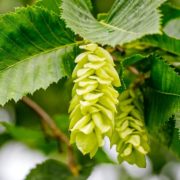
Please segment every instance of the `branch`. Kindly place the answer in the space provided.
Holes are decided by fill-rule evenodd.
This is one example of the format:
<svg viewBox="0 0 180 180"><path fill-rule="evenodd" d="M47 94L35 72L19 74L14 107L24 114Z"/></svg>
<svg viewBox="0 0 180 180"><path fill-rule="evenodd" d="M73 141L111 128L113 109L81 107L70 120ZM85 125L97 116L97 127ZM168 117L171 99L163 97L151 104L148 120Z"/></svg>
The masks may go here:
<svg viewBox="0 0 180 180"><path fill-rule="evenodd" d="M138 85L142 85L146 79L148 79L150 77L150 73L148 72L143 74L138 71L138 69L133 66L129 66L128 69L131 73L137 76L137 77L133 84L133 88L136 88L140 86Z"/></svg>
<svg viewBox="0 0 180 180"><path fill-rule="evenodd" d="M56 125L52 118L47 114L45 110L41 108L38 104L29 98L28 97L24 97L23 96L22 101L37 113L41 118L44 123L46 123L51 130L55 138L56 138L60 141L64 142L67 146L68 150L68 165L70 169L74 175L78 175L78 169L75 163L74 157L73 155L73 151L68 138Z"/></svg>
<svg viewBox="0 0 180 180"><path fill-rule="evenodd" d="M137 76L141 75L140 74L140 73L135 67L131 66L129 66L128 69L131 73Z"/></svg>

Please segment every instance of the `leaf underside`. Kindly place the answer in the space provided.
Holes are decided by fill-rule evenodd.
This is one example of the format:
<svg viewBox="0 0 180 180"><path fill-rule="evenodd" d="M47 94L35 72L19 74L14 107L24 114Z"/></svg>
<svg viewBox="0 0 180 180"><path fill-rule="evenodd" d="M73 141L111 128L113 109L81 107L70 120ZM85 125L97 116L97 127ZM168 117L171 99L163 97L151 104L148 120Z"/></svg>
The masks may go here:
<svg viewBox="0 0 180 180"><path fill-rule="evenodd" d="M82 36L84 39L99 43L103 45L107 44L113 46L119 44L121 45L130 41L135 40L147 34L152 34L159 33L160 25L160 15L157 9L165 0L158 0L154 1L150 0L137 0L131 1L133 0L116 0L112 8L107 15L106 18L101 21L97 21L92 15L88 5L87 1L81 0L62 0L62 10L63 8L62 15L63 19L65 19L67 26L71 28L74 32Z"/></svg>

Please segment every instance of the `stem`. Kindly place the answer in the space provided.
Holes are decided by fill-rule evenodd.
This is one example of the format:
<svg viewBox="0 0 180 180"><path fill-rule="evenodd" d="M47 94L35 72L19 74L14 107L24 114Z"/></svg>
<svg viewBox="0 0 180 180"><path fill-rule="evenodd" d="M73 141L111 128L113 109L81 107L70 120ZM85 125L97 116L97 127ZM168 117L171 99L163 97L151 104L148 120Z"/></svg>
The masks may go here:
<svg viewBox="0 0 180 180"><path fill-rule="evenodd" d="M137 76L141 75L140 74L140 73L135 67L131 66L129 66L128 69L131 73Z"/></svg>
<svg viewBox="0 0 180 180"><path fill-rule="evenodd" d="M46 123L51 130L55 138L58 138L56 139L63 142L67 145L68 153L68 165L70 169L75 176L78 175L78 169L75 163L75 159L73 153L73 151L68 138L56 125L52 118L50 117L46 111L35 102L29 98L28 97L24 97L23 96L22 101L37 113L41 118L44 123Z"/></svg>
<svg viewBox="0 0 180 180"><path fill-rule="evenodd" d="M126 53L124 48L118 45L117 44L116 48L122 55Z"/></svg>
<svg viewBox="0 0 180 180"><path fill-rule="evenodd" d="M138 69L132 66L129 66L128 69L130 72L136 76L137 76L137 77L133 85L133 88L135 88L139 87L139 85L143 84L145 80L149 78L150 77L150 73L148 72L143 74L138 71Z"/></svg>

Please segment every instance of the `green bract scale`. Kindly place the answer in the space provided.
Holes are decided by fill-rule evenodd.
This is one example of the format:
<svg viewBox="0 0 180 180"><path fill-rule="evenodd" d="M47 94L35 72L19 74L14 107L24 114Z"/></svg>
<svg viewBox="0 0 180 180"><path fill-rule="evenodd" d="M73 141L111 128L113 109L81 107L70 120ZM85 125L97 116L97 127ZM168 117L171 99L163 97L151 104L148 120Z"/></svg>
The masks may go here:
<svg viewBox="0 0 180 180"><path fill-rule="evenodd" d="M74 86L72 92L72 98L69 109L70 119L71 143L75 143L80 151L84 154L90 153L90 157L94 156L99 147L103 145L103 140L105 136L111 136L114 129L114 118L116 111L116 104L118 104L118 93L113 86L119 87L121 85L120 82L119 77L114 67L114 63L112 58L110 54L104 49L100 47L96 44L89 44L79 47L87 51L78 56L75 60L77 64L73 72L72 76L74 80Z"/></svg>
<svg viewBox="0 0 180 180"><path fill-rule="evenodd" d="M116 149L118 153L118 158L119 162L126 161L131 164L135 164L140 167L145 167L146 165L145 155L149 152L148 138L147 135L145 128L144 121L143 104L143 100L141 92L138 90L129 89L120 94L119 98L118 113L118 114L115 119L115 130L112 137L111 142L113 144L117 144Z"/></svg>

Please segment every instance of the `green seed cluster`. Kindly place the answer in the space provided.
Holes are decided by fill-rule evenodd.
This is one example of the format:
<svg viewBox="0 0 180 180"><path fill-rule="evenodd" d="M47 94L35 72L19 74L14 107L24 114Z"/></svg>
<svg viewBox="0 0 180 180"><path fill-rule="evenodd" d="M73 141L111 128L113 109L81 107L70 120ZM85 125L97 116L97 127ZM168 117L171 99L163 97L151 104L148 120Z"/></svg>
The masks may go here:
<svg viewBox="0 0 180 180"><path fill-rule="evenodd" d="M116 148L118 153L118 159L120 163L124 161L126 161L131 164L135 164L140 167L145 167L146 165L145 155L148 153L149 149L147 134L144 125L143 103L143 99L141 95L141 92L138 90L129 89L120 94L119 98L118 113L117 117L115 119L115 131L113 134L111 141L112 144L117 144Z"/></svg>
<svg viewBox="0 0 180 180"><path fill-rule="evenodd" d="M116 111L116 104L118 104L118 93L113 86L120 87L120 82L119 77L114 67L114 63L112 58L110 54L104 49L100 47L96 44L90 44L80 47L86 51L78 56L75 60L77 64L73 72L72 76L74 80L74 86L72 92L72 98L69 109L70 119L71 143L75 143L80 151L84 154L90 153L90 157L94 156L99 147L103 145L103 140L105 136L111 136L114 129L114 119Z"/></svg>

